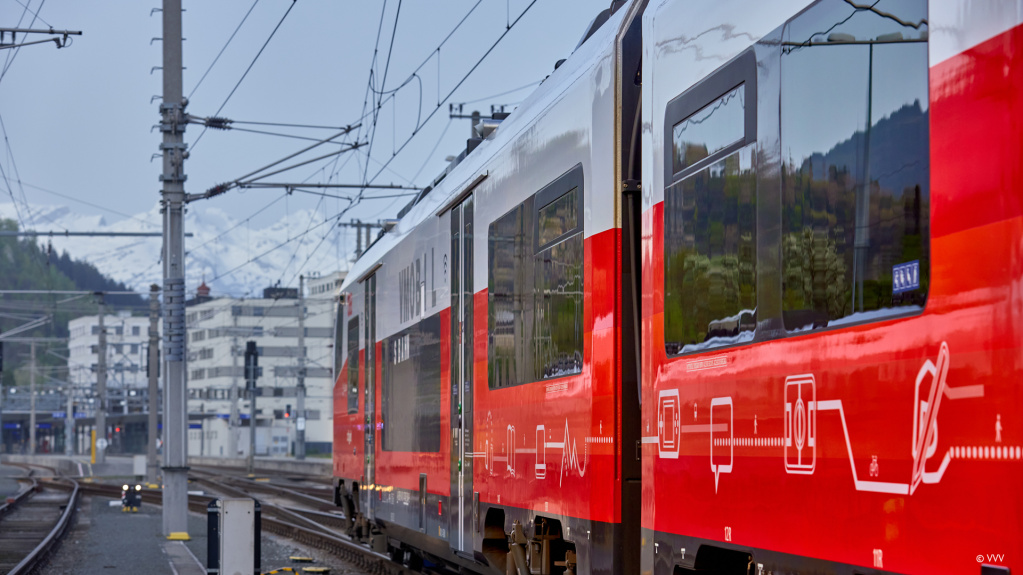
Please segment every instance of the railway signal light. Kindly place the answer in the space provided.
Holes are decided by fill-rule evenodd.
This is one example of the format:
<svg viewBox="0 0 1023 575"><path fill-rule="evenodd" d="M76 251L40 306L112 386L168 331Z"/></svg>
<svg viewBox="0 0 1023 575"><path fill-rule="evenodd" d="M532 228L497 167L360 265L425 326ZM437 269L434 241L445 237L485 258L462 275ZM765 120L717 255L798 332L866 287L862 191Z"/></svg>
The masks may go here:
<svg viewBox="0 0 1023 575"><path fill-rule="evenodd" d="M247 387L251 389L255 387L255 381L259 374L258 367L258 352L255 341L247 341L244 359L244 374L246 381Z"/></svg>
<svg viewBox="0 0 1023 575"><path fill-rule="evenodd" d="M291 405L287 403L284 413L284 418L286 418L286 419L291 417Z"/></svg>

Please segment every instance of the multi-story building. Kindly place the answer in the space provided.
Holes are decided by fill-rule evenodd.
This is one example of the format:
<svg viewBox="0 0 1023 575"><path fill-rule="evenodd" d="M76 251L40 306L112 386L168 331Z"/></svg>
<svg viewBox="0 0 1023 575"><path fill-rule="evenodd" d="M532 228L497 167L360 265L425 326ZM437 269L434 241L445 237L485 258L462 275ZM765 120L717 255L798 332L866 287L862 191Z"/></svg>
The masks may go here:
<svg viewBox="0 0 1023 575"><path fill-rule="evenodd" d="M306 454L330 453L332 437L332 343L336 284L340 281L336 274L310 279L306 297L300 301L296 288L267 288L262 299L213 298L204 284L186 313L187 347L188 410L190 414L189 455L237 457L247 455L249 446L250 403L245 388L244 359L247 341L255 341L261 373L257 380L256 413L256 455L284 456L294 454L298 429L304 425ZM300 358L304 360L305 414L299 413L298 403ZM304 350L299 349L300 304L304 301Z"/></svg>
<svg viewBox="0 0 1023 575"><path fill-rule="evenodd" d="M106 437L109 442L108 452L144 452L147 433L148 393L148 357L149 315L134 316L128 311L120 311L114 314L104 314L103 321L106 338L106 373L107 423ZM78 317L68 323L69 336L68 378L71 388L75 422L75 452L86 453L90 447L89 436L100 401L97 388L100 365L100 324L98 315ZM104 438L103 433L98 431L97 438Z"/></svg>
<svg viewBox="0 0 1023 575"><path fill-rule="evenodd" d="M127 311L121 311L115 314L105 314L107 395L110 413L119 414L142 413L147 411L148 386L147 359L149 316L133 316ZM79 317L69 322L69 354L68 363L70 383L74 386L81 400L76 399L76 411L92 417L98 402L95 395L99 365L99 315Z"/></svg>

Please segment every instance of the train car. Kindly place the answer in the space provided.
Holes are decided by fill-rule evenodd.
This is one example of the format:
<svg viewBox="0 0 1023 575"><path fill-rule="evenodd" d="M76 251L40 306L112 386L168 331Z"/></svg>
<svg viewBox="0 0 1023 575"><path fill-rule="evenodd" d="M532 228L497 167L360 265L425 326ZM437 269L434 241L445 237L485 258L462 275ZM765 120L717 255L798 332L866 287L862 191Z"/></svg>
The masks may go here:
<svg viewBox="0 0 1023 575"><path fill-rule="evenodd" d="M494 573L1001 573L1022 569L1023 430L1012 410L1020 405L1023 238L1023 72L1023 9L1018 0L815 0L652 0L616 3L595 21L576 50L509 118L485 123L460 157L355 264L343 286L337 318L334 459L336 502L346 508L353 535L413 567Z"/></svg>
<svg viewBox="0 0 1023 575"><path fill-rule="evenodd" d="M1017 1L919 0L864 2L851 0L785 1L659 0L646 7L643 28L643 294L642 309L644 573L1006 573L1023 570L1023 454L1023 366L1021 349L1023 204L1023 6Z"/></svg>
<svg viewBox="0 0 1023 575"><path fill-rule="evenodd" d="M623 198L633 203L629 217L638 220L638 185L625 190L616 182L638 180L639 71L639 9L615 5L597 17L574 52L509 117L486 121L458 164L416 200L393 230L379 238L355 263L342 286L335 346L337 378L334 390L334 467L336 500L353 519L352 533L409 565L487 572L620 573L639 561L639 402L636 273L622 277L623 257L638 251L638 243L622 237Z"/></svg>

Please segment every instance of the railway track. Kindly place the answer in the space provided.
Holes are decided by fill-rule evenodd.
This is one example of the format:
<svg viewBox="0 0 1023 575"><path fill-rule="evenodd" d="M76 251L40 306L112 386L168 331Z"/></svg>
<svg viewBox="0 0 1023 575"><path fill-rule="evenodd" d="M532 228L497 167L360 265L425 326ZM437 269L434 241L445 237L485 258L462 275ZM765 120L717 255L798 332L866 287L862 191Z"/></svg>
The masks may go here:
<svg viewBox="0 0 1023 575"><path fill-rule="evenodd" d="M81 491L78 483L71 479L56 476L52 469L21 464L6 464L24 469L28 472L25 478L26 488L0 506L0 573L23 575L34 572L45 562L51 550L66 533L78 503ZM48 470L51 476L49 480L35 477L36 469Z"/></svg>

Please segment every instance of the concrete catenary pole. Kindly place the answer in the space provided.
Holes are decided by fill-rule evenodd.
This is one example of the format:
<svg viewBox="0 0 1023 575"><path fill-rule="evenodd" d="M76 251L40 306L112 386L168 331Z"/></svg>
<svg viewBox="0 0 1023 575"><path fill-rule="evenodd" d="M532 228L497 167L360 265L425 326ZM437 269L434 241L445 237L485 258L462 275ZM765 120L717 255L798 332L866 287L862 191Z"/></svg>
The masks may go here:
<svg viewBox="0 0 1023 575"><path fill-rule="evenodd" d="M74 398L73 396L74 388L69 380L66 391L65 433L65 455L70 458L74 453L74 440L75 436L74 415Z"/></svg>
<svg viewBox="0 0 1023 575"><path fill-rule="evenodd" d="M238 342L238 317L232 309L232 339L231 344L232 366L232 381L230 391L230 411L228 423L228 458L234 458L238 457L238 446L240 423L240 411L239 407L240 397L238 381L238 357L241 352Z"/></svg>
<svg viewBox="0 0 1023 575"><path fill-rule="evenodd" d="M100 464L105 462L106 424L107 396L106 390L107 380L107 344L105 328L105 303L101 294L100 296L98 319L98 340L97 351L98 355L97 366L97 384L96 388L97 398L97 405L95 411L95 428L97 440L96 451L96 463Z"/></svg>
<svg viewBox="0 0 1023 575"><path fill-rule="evenodd" d="M150 288L150 320L147 358L148 368L148 394L147 481L151 483L157 483L159 476L159 463L157 458L159 434L159 390L158 381L160 368L159 355L159 327L158 323L160 310L159 299L159 286L153 283Z"/></svg>
<svg viewBox="0 0 1023 575"><path fill-rule="evenodd" d="M187 412L185 371L184 240L183 206L185 198L184 185L184 160L187 156L183 135L186 124L184 109L187 104L182 92L182 15L181 0L163 0L162 9L163 33L163 96L160 104L163 160L162 181L164 310L164 361L163 466L164 487L162 508L163 534L174 539L188 539L187 460Z"/></svg>
<svg viewBox="0 0 1023 575"><path fill-rule="evenodd" d="M37 444L36 431L36 343L31 341L30 346L30 417L29 426L30 430L29 437L29 454L35 454Z"/></svg>
<svg viewBox="0 0 1023 575"><path fill-rule="evenodd" d="M305 459L305 428L306 424L305 401L306 390L305 381L306 364L305 359L305 309L304 286L304 275L300 275L300 280L298 296L298 349L297 384L296 389L297 395L296 442L295 457L299 460Z"/></svg>

